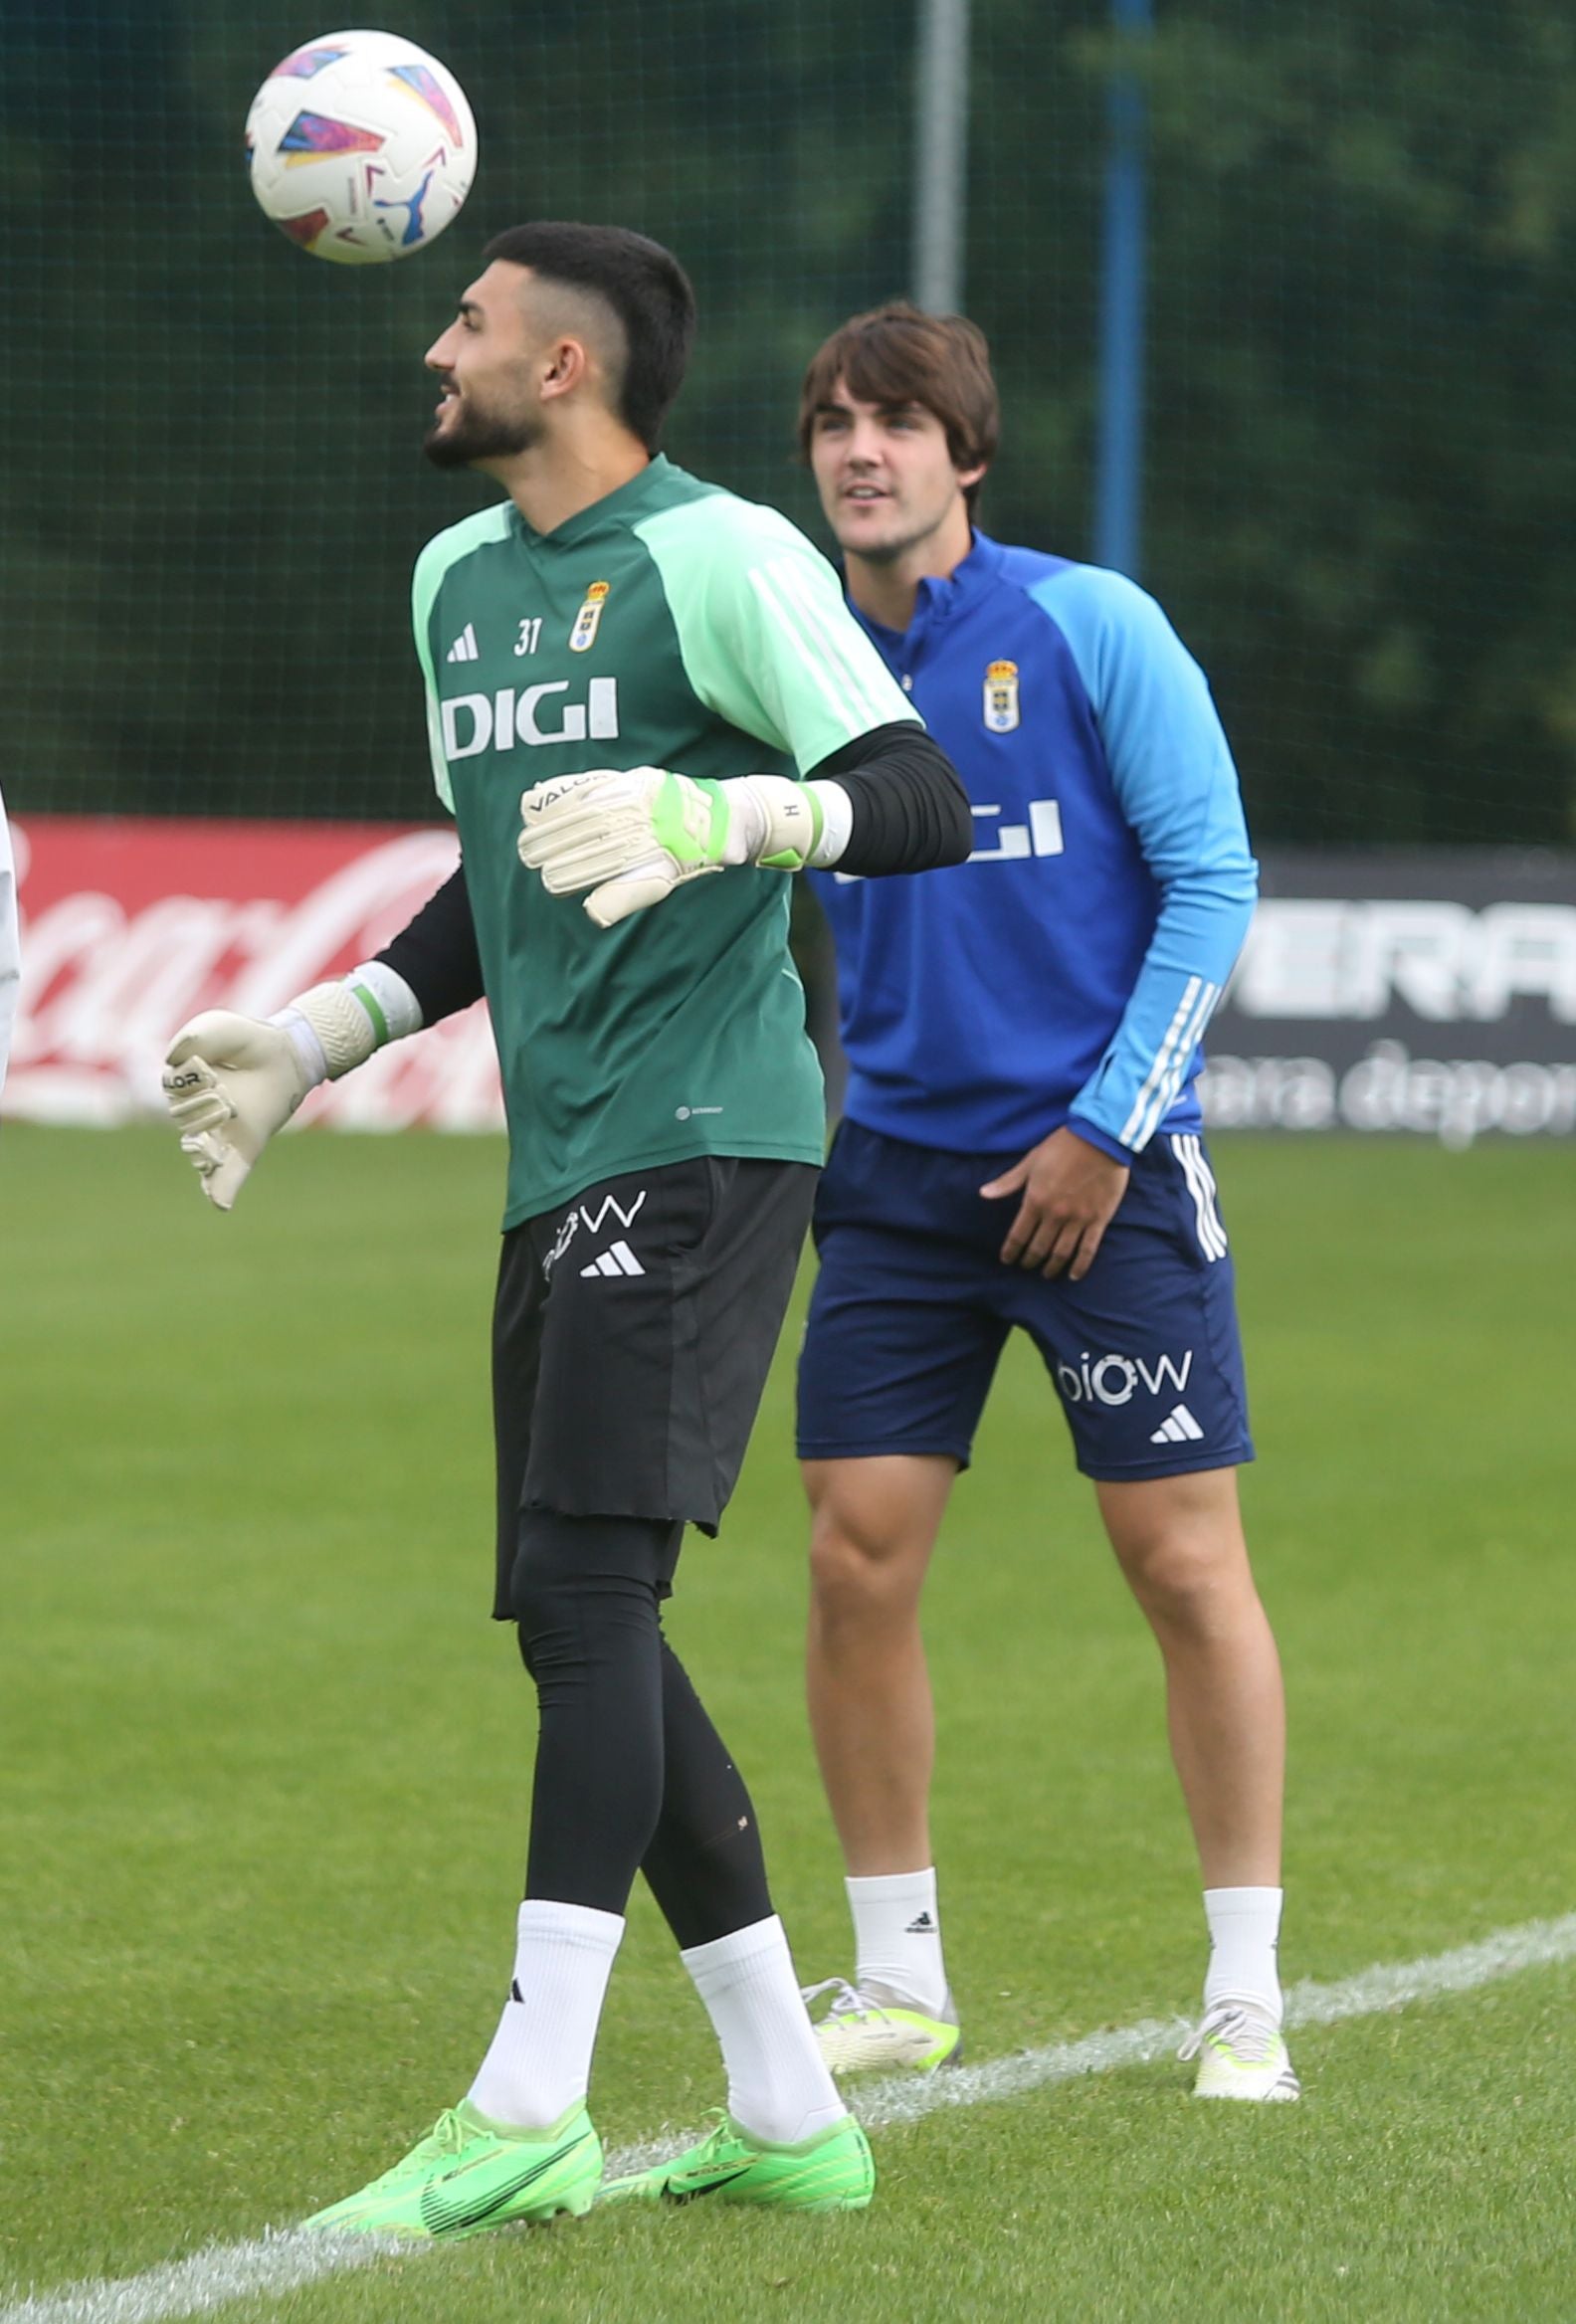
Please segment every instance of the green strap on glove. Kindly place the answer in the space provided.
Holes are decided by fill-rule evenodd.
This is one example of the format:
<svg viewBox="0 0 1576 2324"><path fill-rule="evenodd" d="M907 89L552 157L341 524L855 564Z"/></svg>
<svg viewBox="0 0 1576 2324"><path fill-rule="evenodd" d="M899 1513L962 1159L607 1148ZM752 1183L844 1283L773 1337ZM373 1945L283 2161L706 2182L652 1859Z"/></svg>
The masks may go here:
<svg viewBox="0 0 1576 2324"><path fill-rule="evenodd" d="M600 770L539 784L523 794L518 852L525 867L540 873L549 894L585 894L585 910L598 925L609 928L697 877L748 864L792 873L814 860L827 826L820 787L775 776L752 776L719 781L646 767L626 771Z"/></svg>
<svg viewBox="0 0 1576 2324"><path fill-rule="evenodd" d="M347 978L325 981L298 996L267 1022L220 1009L204 1012L180 1029L169 1049L162 1080L166 1105L209 1202L228 1212L262 1151L320 1080L338 1080L387 1043L421 1029L421 1007L404 980L384 963L364 963Z"/></svg>

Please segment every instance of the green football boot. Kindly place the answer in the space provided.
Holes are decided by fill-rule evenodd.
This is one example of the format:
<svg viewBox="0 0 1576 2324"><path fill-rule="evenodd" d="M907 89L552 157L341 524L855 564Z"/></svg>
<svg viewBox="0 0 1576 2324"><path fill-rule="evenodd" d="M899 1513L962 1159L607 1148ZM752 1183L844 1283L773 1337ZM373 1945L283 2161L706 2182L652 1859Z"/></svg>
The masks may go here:
<svg viewBox="0 0 1576 2324"><path fill-rule="evenodd" d="M798 2144L776 2145L757 2139L724 2114L706 2140L667 2163L609 2184L602 2189L601 2202L636 2200L682 2204L713 2196L727 2203L817 2212L864 2209L871 2201L877 2176L869 2145L861 2125L850 2116Z"/></svg>
<svg viewBox="0 0 1576 2324"><path fill-rule="evenodd" d="M492 2123L466 2101L441 2115L433 2131L393 2168L355 2194L315 2214L302 2225L322 2232L373 2233L415 2239L458 2239L519 2221L542 2221L563 2213L581 2216L591 2208L601 2183L603 2161L601 2144L583 2104L573 2107L550 2129L524 2133Z"/></svg>

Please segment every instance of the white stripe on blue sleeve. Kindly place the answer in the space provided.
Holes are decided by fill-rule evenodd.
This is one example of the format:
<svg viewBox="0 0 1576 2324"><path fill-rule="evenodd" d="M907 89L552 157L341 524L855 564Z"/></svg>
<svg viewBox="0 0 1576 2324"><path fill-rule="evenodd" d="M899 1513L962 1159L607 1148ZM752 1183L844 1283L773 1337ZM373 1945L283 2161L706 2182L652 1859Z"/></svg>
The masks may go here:
<svg viewBox="0 0 1576 2324"><path fill-rule="evenodd" d="M1097 567L1070 565L1034 584L1028 593L1063 633L1099 728L1118 805L1161 891L1159 917L1137 981L1110 1045L1071 1109L1125 1147L1138 1152L1163 1123L1188 1077L1197 1046L1245 940L1257 894L1257 868L1249 844L1236 769L1204 677L1155 601L1123 576Z"/></svg>

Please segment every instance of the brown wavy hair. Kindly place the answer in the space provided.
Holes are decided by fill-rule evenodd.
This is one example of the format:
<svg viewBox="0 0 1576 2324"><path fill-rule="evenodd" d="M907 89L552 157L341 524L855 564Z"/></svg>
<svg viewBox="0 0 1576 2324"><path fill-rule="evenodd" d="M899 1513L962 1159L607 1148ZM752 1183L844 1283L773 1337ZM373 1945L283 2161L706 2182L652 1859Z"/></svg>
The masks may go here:
<svg viewBox="0 0 1576 2324"><path fill-rule="evenodd" d="M829 336L809 362L801 387L797 427L798 450L808 466L815 414L829 403L840 379L857 401L884 407L915 402L933 414L943 428L954 467L989 466L999 442L999 403L984 332L963 316L929 314L905 300L892 300L848 320ZM963 489L971 517L983 478Z"/></svg>

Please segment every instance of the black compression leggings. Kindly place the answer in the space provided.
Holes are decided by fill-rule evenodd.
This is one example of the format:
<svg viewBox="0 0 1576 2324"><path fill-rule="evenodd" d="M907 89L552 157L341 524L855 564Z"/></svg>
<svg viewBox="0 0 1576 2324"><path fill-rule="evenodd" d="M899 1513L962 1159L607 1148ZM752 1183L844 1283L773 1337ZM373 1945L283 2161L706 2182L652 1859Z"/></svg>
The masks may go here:
<svg viewBox="0 0 1576 2324"><path fill-rule="evenodd" d="M746 1788L660 1627L660 1601L676 1559L679 1528L665 1521L577 1517L524 1512L510 1591L522 1657L536 1685L540 1718L525 1894L623 1915L637 1869L642 1870L682 1949L704 1944L768 1917L771 1908L755 1816Z"/></svg>

